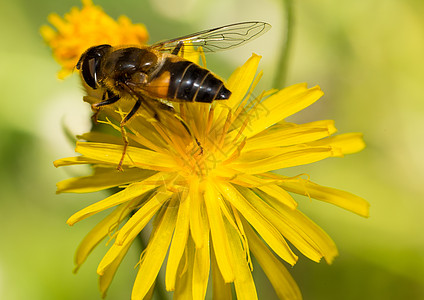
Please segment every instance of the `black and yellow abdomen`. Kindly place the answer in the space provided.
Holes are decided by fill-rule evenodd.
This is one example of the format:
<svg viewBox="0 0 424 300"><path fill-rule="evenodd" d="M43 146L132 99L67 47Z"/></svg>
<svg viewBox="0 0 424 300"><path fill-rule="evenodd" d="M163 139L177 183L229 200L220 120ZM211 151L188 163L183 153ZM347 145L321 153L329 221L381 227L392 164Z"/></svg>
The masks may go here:
<svg viewBox="0 0 424 300"><path fill-rule="evenodd" d="M209 71L188 60L171 58L167 57L156 78L151 81L152 86L159 82L167 82L168 88L166 98L171 101L200 102L211 103L215 100L226 100L231 96L231 92L224 85L224 83Z"/></svg>

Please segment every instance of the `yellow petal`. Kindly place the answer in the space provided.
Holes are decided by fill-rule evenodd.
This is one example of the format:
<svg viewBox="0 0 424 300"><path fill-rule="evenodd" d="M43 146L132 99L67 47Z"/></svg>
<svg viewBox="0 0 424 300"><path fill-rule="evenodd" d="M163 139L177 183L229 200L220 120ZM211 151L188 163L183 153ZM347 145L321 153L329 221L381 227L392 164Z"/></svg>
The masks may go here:
<svg viewBox="0 0 424 300"><path fill-rule="evenodd" d="M145 203L125 224L120 230L116 238L116 244L121 245L125 243L127 239L132 239L132 237L138 235L141 230L140 227L143 228L150 220L152 216L160 207L164 205L169 198L174 194L171 192L164 189L159 189L154 195L154 196Z"/></svg>
<svg viewBox="0 0 424 300"><path fill-rule="evenodd" d="M229 181L241 186L252 188L258 187L261 190L290 208L295 209L297 206L297 204L293 197L283 189L274 183L278 182L277 180L273 180L260 178L256 176L247 174L239 174Z"/></svg>
<svg viewBox="0 0 424 300"><path fill-rule="evenodd" d="M77 156L75 157L71 157L59 159L53 162L54 166L57 167L74 165L85 164L98 164L102 162L97 160L96 160L82 156Z"/></svg>
<svg viewBox="0 0 424 300"><path fill-rule="evenodd" d="M76 252L75 259L76 267L74 271L75 273L81 265L86 259L91 252L100 242L102 240L118 226L124 217L125 218L130 212L133 207L123 204L119 206L110 214L94 227L86 236L82 241L79 246Z"/></svg>
<svg viewBox="0 0 424 300"><path fill-rule="evenodd" d="M142 230L156 213L162 206L164 201L169 198L169 195L162 193L157 193L142 206L127 222L118 233L115 243L112 246L104 256L98 266L97 271L98 275L103 275L107 270L125 249L140 233Z"/></svg>
<svg viewBox="0 0 424 300"><path fill-rule="evenodd" d="M258 209L261 214L266 215L268 219L279 231L292 244L307 257L312 260L318 262L324 256L328 262L331 262L338 253L335 244L325 232L297 210L290 209L275 199L270 197L259 190L255 193L245 188L240 190L245 197Z"/></svg>
<svg viewBox="0 0 424 300"><path fill-rule="evenodd" d="M313 141L327 137L336 132L333 120L326 120L322 121L312 122L299 125L290 123L278 124L271 127L267 130L249 139L247 139L243 151L268 148L289 146Z"/></svg>
<svg viewBox="0 0 424 300"><path fill-rule="evenodd" d="M349 133L345 134L342 134L332 137L309 143L309 145L314 146L331 146L339 149L344 154L349 154L359 152L365 148L365 144L362 137L363 135L360 133Z"/></svg>
<svg viewBox="0 0 424 300"><path fill-rule="evenodd" d="M203 54L204 55L202 47L196 47L189 41L185 43L184 42L184 46L179 54L181 54L183 58L184 58L197 64L199 64L199 59L201 54Z"/></svg>
<svg viewBox="0 0 424 300"><path fill-rule="evenodd" d="M176 223L175 230L169 252L169 255L167 263L165 280L166 284L166 290L171 291L175 290L175 285L178 267L185 249L185 248L189 234L189 226L190 206L190 202L186 194L185 198L184 195L180 201L177 219Z"/></svg>
<svg viewBox="0 0 424 300"><path fill-rule="evenodd" d="M213 292L212 290L213 299L216 300L232 300L232 296L231 285L230 283L226 283L223 278L218 266L215 254L214 249L215 248L211 247L211 258L212 280L212 286Z"/></svg>
<svg viewBox="0 0 424 300"><path fill-rule="evenodd" d="M143 300L149 300L153 299L154 291L155 291L156 281L155 281L150 288L147 294L145 295L147 296L144 296Z"/></svg>
<svg viewBox="0 0 424 300"><path fill-rule="evenodd" d="M330 203L365 217L369 217L369 203L362 198L345 191L319 185L312 182L308 180L300 179L290 179L285 180L281 181L280 185L288 191L307 196L312 198Z"/></svg>
<svg viewBox="0 0 424 300"><path fill-rule="evenodd" d="M278 148L259 150L254 150L243 154L235 161L231 165L231 167L241 172L249 174L254 174L263 173L274 170L307 164L319 161L329 157L334 157L343 155L338 148L328 147L309 147L305 145L300 145L299 147L286 147L287 149L278 149ZM283 152L288 150L290 149L293 151ZM277 152L282 152L281 155Z"/></svg>
<svg viewBox="0 0 424 300"><path fill-rule="evenodd" d="M297 207L297 203L290 194L280 187L274 184L275 185L271 185L261 186L257 188L272 197L276 200L288 206L289 208L294 209Z"/></svg>
<svg viewBox="0 0 424 300"><path fill-rule="evenodd" d="M322 255L314 241L308 235L304 234L303 228L294 223L293 225L281 212L266 203L271 201L275 202L279 202L260 191L255 192L246 188L239 187L238 189L241 193L262 215L266 216L268 221L287 239L308 258L317 262L321 259ZM292 209L288 209L284 204L277 207L279 208L283 207L287 210L293 211ZM286 247L289 248L289 247L286 243ZM267 202L263 201L267 199Z"/></svg>
<svg viewBox="0 0 424 300"><path fill-rule="evenodd" d="M178 278L176 282L176 285L173 297L174 300L190 300L194 299L193 296L193 275L194 265L195 247L193 242L191 238L189 238L186 245L185 252L180 263L177 274Z"/></svg>
<svg viewBox="0 0 424 300"><path fill-rule="evenodd" d="M264 100L251 114L252 119L249 123L248 130L243 131L246 137L250 137L264 130L270 126L303 109L309 106L320 98L324 94L318 86L308 89L307 89L305 84L299 84L284 89Z"/></svg>
<svg viewBox="0 0 424 300"><path fill-rule="evenodd" d="M206 208L210 226L212 242L216 256L218 266L221 273L225 282L234 282L233 264L232 266L233 259L230 248L227 233L225 227L224 222L221 211L219 207L218 200L219 196L217 192L213 186L209 183L206 185L204 197Z"/></svg>
<svg viewBox="0 0 424 300"><path fill-rule="evenodd" d="M67 192L70 193L84 193L93 192L126 184L132 182L143 180L153 175L154 171L137 168L129 168L122 172L117 170L116 167L105 168L101 167L95 167L93 175L87 176L70 178L57 183L57 193Z"/></svg>
<svg viewBox="0 0 424 300"><path fill-rule="evenodd" d="M199 187L199 182L197 178L190 181L189 191L190 211L189 218L190 216L190 229L191 235L196 246L196 248L202 248L206 242L205 237L205 232L209 233L208 232L208 228L206 220L206 213L203 199L200 192Z"/></svg>
<svg viewBox="0 0 424 300"><path fill-rule="evenodd" d="M246 61L244 65L236 69L230 77L227 83L227 87L232 93L231 97L226 104L233 109L237 107L247 92L255 76L257 69L261 56L254 54Z"/></svg>
<svg viewBox="0 0 424 300"><path fill-rule="evenodd" d="M131 184L123 190L112 195L101 201L99 201L79 211L70 217L67 221L67 225L72 225L79 221L106 209L134 199L153 189L157 187L161 183L155 184L146 184L145 181L150 180L154 181L159 180L164 177L164 174L158 173L148 178L143 182L143 181Z"/></svg>
<svg viewBox="0 0 424 300"><path fill-rule="evenodd" d="M210 233L206 232L205 233L207 241L202 248L196 248L195 253L193 271L193 279L192 277L193 282L192 286L193 290L193 299L205 299L208 282L210 266L209 242L208 238Z"/></svg>
<svg viewBox="0 0 424 300"><path fill-rule="evenodd" d="M234 206L243 216L258 232L269 246L283 259L287 261L289 264L294 265L297 260L297 256L291 251L283 237L275 227L268 221L266 217L260 214L257 209L238 192L231 184L225 183L220 183L217 187L226 200Z"/></svg>
<svg viewBox="0 0 424 300"><path fill-rule="evenodd" d="M149 240L149 243L147 247L135 280L133 289L131 299L136 300L141 300L145 297L153 283L154 283L166 255L172 236L175 226L178 210L176 206L176 201L171 201L170 205L167 207L165 212L155 228Z"/></svg>
<svg viewBox="0 0 424 300"><path fill-rule="evenodd" d="M44 40L48 43L52 40L53 40L56 35L56 31L51 28L51 27L46 25L42 25L40 28L40 33Z"/></svg>
<svg viewBox="0 0 424 300"><path fill-rule="evenodd" d="M251 228L247 223L244 227L249 241L249 247L273 286L279 299L299 300L303 298L298 287L295 281L282 263L267 247Z"/></svg>
<svg viewBox="0 0 424 300"><path fill-rule="evenodd" d="M244 250L238 234L235 229L227 225L226 227L229 237L230 245L234 261L235 278L234 283L237 299L242 300L254 300L258 299L255 285L246 257L245 248Z"/></svg>
<svg viewBox="0 0 424 300"><path fill-rule="evenodd" d="M108 289L119 266L123 259L127 253L131 245L132 244L129 244L122 248L122 249L120 253L116 258L109 266L107 270L102 274L104 275L99 276L99 286L102 297L105 298Z"/></svg>
<svg viewBox="0 0 424 300"><path fill-rule="evenodd" d="M134 165L145 169L169 171L175 170L178 166L174 158L171 156L153 151L129 146L124 160L123 165ZM103 162L105 164L109 164L116 165L120 160L122 155L123 147L122 145L109 144L85 142L77 142L76 151L87 157Z"/></svg>

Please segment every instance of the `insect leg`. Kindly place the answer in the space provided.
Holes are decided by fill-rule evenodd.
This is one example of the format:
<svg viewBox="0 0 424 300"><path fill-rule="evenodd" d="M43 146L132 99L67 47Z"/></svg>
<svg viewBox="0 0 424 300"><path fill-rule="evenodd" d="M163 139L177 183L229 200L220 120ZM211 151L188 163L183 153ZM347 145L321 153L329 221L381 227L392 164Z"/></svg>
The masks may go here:
<svg viewBox="0 0 424 300"><path fill-rule="evenodd" d="M176 55L178 55L181 49L182 51L183 49L184 43L183 41L179 41L177 45L173 50L171 53L171 54Z"/></svg>
<svg viewBox="0 0 424 300"><path fill-rule="evenodd" d="M121 132L124 144L122 155L117 168L118 170L122 171L122 166L125 156L127 149L129 143L125 128L124 127L125 125L137 111L140 107L142 99L138 97L135 104L131 110L120 123Z"/></svg>
<svg viewBox="0 0 424 300"><path fill-rule="evenodd" d="M115 103L116 102L120 99L119 95L116 95L109 91L106 91L104 94L101 102L95 103L91 105L92 110L95 111L91 118L92 118L93 122L96 123L97 123L97 118L100 111L100 107L103 106ZM104 100L106 96L106 94L109 98L105 100Z"/></svg>
<svg viewBox="0 0 424 300"><path fill-rule="evenodd" d="M189 126L182 117L174 113L174 117L179 120L182 125L190 136L195 142L199 148L200 150L200 154L203 154L203 148L200 142L192 132L189 127Z"/></svg>

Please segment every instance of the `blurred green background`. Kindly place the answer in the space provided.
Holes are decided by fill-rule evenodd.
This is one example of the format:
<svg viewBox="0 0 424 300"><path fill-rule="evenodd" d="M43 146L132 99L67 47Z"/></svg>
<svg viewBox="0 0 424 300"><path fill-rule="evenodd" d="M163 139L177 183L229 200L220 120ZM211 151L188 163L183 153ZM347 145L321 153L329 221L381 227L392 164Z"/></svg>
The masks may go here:
<svg viewBox="0 0 424 300"><path fill-rule="evenodd" d="M303 257L291 271L301 289L305 299L424 299L424 196L423 181L424 157L424 98L422 90L424 79L424 2L419 0L321 1L305 0L294 3L294 34L286 85L306 81L310 86L319 84L326 94L320 101L291 119L300 122L334 118L339 132L363 132L368 147L362 152L339 159L332 159L299 168L287 170L287 174L308 173L314 182L349 191L366 198L371 204L371 217L365 219L327 204L299 197L300 208L332 236L339 248L340 255L331 266L312 262ZM64 223L71 214L104 196L100 193L85 195L55 195L55 182L79 174L81 170L54 169L52 160L74 155L73 148L63 136L62 122L76 134L83 133L89 126L90 108L81 101L82 94L77 75L60 82L55 76L59 68L39 34L39 27L44 24L49 13L56 12L62 15L73 6L82 6L77 0L56 1L2 0L0 12L1 43L0 54L1 107L0 113L0 225L2 238L0 244L0 299L100 299L97 287L96 266L105 250L100 246L76 275L72 274L74 252L79 242L102 216L95 216L70 228ZM94 1L115 18L124 13L135 22L145 23L150 33L152 42L238 21L261 20L273 24L272 30L258 40L240 48L208 57L208 67L225 78L254 52L264 56L260 66L265 73L258 90L282 86L272 86L285 33L284 3L278 1L228 0L163 0L113 1ZM132 249L120 269L109 291L109 299L128 299L135 274L134 266L139 256L137 249ZM269 283L256 267L255 274L261 299L275 299Z"/></svg>

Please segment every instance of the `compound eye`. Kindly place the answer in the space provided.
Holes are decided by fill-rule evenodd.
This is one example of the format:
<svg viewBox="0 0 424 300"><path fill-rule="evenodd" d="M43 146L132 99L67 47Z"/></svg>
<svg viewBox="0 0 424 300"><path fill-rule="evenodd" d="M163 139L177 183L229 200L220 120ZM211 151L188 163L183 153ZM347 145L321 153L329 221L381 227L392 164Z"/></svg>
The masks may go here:
<svg viewBox="0 0 424 300"><path fill-rule="evenodd" d="M112 46L105 44L89 48L85 53L81 55L81 57L76 66L77 69L81 71L83 78L87 85L94 89L96 89L98 86L99 69L102 58L111 50Z"/></svg>
<svg viewBox="0 0 424 300"><path fill-rule="evenodd" d="M93 58L88 60L88 66L90 74L90 76L95 80L93 81L97 82L97 76L96 72L97 64L97 59L95 58Z"/></svg>
<svg viewBox="0 0 424 300"><path fill-rule="evenodd" d="M84 80L91 88L96 89L97 87L97 71L98 59L96 58L86 58L82 66L82 75Z"/></svg>

